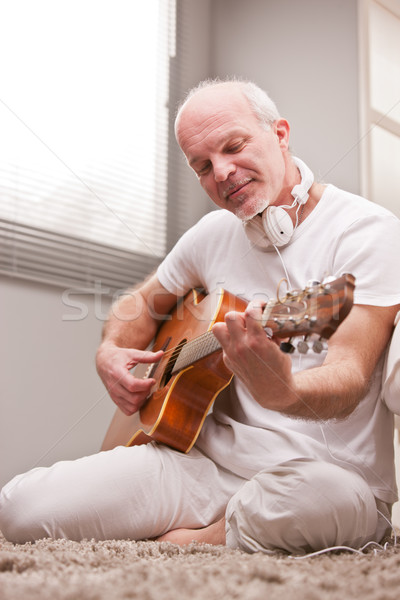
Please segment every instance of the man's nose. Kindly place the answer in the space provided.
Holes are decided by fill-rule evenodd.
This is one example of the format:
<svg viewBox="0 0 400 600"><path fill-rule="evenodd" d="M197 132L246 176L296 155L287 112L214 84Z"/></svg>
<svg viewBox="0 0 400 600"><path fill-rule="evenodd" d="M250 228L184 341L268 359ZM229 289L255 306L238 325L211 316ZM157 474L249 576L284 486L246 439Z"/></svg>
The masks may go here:
<svg viewBox="0 0 400 600"><path fill-rule="evenodd" d="M218 182L226 181L230 175L234 173L236 169L231 157L227 155L227 157L220 158L214 161L213 168L215 181Z"/></svg>

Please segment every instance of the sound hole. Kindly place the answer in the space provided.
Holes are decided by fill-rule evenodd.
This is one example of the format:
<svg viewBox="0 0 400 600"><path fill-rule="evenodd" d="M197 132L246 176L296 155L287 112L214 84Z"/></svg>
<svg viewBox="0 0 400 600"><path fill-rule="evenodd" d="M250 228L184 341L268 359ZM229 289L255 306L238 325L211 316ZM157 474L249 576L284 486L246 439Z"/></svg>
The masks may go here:
<svg viewBox="0 0 400 600"><path fill-rule="evenodd" d="M158 368L160 364L160 362L156 362L151 365L147 370L146 375L145 377L150 379L156 377L156 371ZM166 351L171 340L171 336L169 336L164 342L160 350Z"/></svg>
<svg viewBox="0 0 400 600"><path fill-rule="evenodd" d="M184 339L172 350L162 377L161 383L161 387L167 385L172 376L173 369L182 349L185 345L187 343L187 339Z"/></svg>

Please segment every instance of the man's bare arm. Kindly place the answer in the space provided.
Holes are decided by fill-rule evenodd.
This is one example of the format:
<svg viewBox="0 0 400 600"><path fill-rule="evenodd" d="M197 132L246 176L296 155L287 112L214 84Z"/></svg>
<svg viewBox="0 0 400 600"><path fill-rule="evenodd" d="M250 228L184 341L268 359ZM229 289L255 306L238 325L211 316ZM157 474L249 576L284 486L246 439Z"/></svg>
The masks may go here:
<svg viewBox="0 0 400 600"><path fill-rule="evenodd" d="M113 306L103 330L103 338L96 355L96 365L99 374L112 399L126 415L132 414L138 410L148 395L154 382L152 379L136 379L129 371L138 363L153 363L161 358L162 352L155 353L145 350L153 338L162 320L176 303L177 297L166 290L157 279L156 275L152 275L143 284L126 292Z"/></svg>
<svg viewBox="0 0 400 600"><path fill-rule="evenodd" d="M382 308L357 304L329 341L326 359L322 365L293 375L292 371L291 358L280 350L278 346L267 338L260 324L260 308L252 306L244 313L228 313L225 323L216 324L213 330L224 348L224 355L227 366L246 384L254 398L264 407L298 417L312 419L342 418L351 413L367 391L373 371L390 338L393 327L394 318L400 306Z"/></svg>

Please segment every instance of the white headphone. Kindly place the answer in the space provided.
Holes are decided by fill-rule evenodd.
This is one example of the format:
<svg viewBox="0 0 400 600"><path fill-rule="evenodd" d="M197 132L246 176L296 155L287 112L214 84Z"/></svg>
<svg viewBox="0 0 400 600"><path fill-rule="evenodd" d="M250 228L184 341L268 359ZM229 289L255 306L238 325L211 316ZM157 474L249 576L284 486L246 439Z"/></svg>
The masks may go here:
<svg viewBox="0 0 400 600"><path fill-rule="evenodd" d="M294 199L293 205L277 206L270 206L264 209L262 213L243 223L246 235L254 245L261 249L267 249L271 246L281 247L289 243L295 229L293 225L292 220L285 208L288 209L294 208L297 204L298 209L307 202L309 196L308 192L314 181L314 175L307 165L302 161L296 157L292 157L293 161L299 170L301 177L301 182L293 187L291 194Z"/></svg>

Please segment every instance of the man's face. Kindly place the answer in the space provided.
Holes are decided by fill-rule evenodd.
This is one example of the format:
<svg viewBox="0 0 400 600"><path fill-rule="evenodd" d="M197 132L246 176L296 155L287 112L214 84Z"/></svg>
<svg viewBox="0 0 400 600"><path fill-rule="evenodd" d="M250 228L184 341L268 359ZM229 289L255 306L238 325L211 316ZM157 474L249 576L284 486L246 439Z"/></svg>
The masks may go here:
<svg viewBox="0 0 400 600"><path fill-rule="evenodd" d="M237 88L226 86L202 90L192 97L182 111L177 127L178 141L190 165L196 173L203 188L216 205L232 212L240 219L247 220L259 213L269 204L282 204L288 196L285 184L285 153L288 149L289 128L287 122L281 119L273 123L269 130L264 129L252 111L247 100Z"/></svg>

